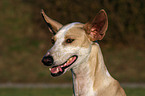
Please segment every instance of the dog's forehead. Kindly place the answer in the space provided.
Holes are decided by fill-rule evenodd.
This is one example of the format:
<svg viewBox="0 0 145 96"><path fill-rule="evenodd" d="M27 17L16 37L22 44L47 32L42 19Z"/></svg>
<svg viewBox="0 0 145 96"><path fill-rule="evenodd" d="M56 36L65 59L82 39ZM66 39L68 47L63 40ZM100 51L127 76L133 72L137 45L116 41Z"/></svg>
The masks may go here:
<svg viewBox="0 0 145 96"><path fill-rule="evenodd" d="M82 23L78 22L73 22L75 23L71 23L67 25L66 25L60 29L56 35L57 38L64 38L70 29L72 29L76 27L82 27L84 25Z"/></svg>

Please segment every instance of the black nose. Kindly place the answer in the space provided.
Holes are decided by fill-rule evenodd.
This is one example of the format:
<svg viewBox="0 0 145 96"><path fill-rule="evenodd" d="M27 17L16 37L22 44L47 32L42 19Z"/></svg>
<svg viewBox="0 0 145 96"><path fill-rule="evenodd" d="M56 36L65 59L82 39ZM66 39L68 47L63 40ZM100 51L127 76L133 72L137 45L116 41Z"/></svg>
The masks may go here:
<svg viewBox="0 0 145 96"><path fill-rule="evenodd" d="M53 60L54 61L52 56L48 55L49 56L44 56L42 60L42 63L46 66L51 66L53 64Z"/></svg>

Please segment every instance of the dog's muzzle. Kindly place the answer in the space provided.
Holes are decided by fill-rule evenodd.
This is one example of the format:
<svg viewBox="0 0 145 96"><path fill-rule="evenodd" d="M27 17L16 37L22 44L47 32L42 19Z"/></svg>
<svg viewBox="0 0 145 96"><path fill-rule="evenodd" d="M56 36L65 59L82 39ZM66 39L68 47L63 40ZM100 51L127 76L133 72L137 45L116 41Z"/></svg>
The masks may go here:
<svg viewBox="0 0 145 96"><path fill-rule="evenodd" d="M59 76L67 71L72 64L77 60L78 56L76 55L74 55L70 57L63 63L58 65L54 65L54 63L53 65L54 61L53 57L49 54L48 54L44 56L42 60L42 63L46 66L51 66L53 67L49 68L50 71L52 76L54 77Z"/></svg>
<svg viewBox="0 0 145 96"><path fill-rule="evenodd" d="M44 56L42 60L42 63L46 66L51 66L52 65L54 61L52 56L50 55L46 56Z"/></svg>

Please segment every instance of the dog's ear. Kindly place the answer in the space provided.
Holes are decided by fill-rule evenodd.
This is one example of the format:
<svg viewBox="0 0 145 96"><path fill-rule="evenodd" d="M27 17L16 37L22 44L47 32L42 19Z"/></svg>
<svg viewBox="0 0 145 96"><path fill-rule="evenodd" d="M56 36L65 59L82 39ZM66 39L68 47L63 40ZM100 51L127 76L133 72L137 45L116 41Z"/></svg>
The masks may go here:
<svg viewBox="0 0 145 96"><path fill-rule="evenodd" d="M44 20L47 24L50 31L51 32L55 35L56 33L63 25L52 19L48 17L45 13L43 9L41 10L41 14Z"/></svg>
<svg viewBox="0 0 145 96"><path fill-rule="evenodd" d="M108 20L106 12L102 9L103 10L98 11L100 12L98 13L97 14L93 20L94 21L85 24L84 27L85 30L89 37L91 41L102 40L105 35L106 31L108 27Z"/></svg>

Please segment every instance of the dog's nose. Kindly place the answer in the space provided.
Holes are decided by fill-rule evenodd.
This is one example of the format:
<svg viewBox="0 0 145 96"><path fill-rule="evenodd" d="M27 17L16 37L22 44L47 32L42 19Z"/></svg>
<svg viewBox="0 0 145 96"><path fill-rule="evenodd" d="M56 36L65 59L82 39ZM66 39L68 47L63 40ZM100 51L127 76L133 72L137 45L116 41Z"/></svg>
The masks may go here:
<svg viewBox="0 0 145 96"><path fill-rule="evenodd" d="M46 66L51 66L53 64L53 60L54 61L52 56L48 55L49 56L44 56L42 60L42 63Z"/></svg>

